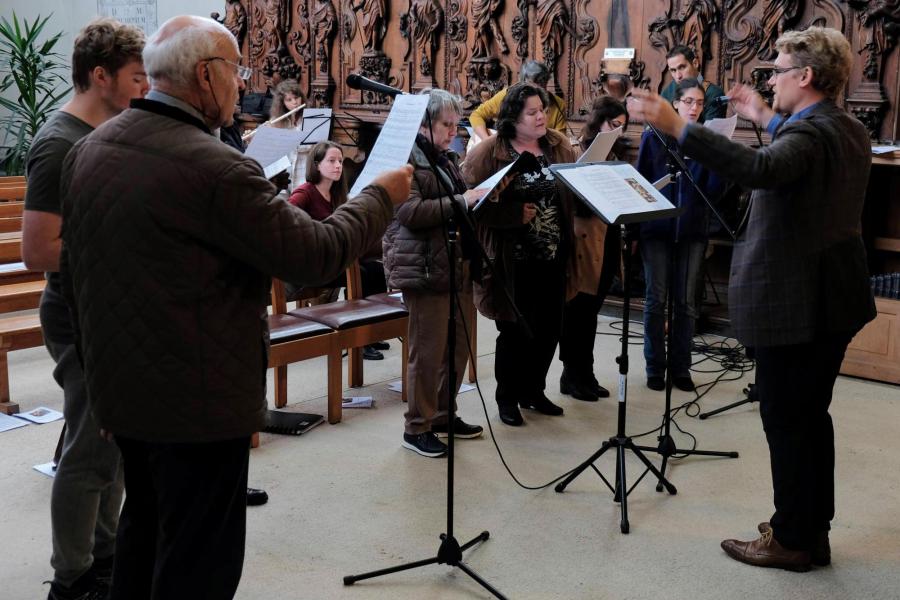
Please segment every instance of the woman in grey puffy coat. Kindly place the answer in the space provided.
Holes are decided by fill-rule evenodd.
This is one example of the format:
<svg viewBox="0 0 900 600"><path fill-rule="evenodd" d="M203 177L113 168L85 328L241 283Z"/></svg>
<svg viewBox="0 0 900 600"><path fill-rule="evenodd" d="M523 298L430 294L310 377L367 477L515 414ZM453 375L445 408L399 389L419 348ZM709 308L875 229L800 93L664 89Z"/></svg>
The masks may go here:
<svg viewBox="0 0 900 600"><path fill-rule="evenodd" d="M396 207L394 218L383 239L384 266L389 288L401 290L409 313L407 391L408 404L402 446L424 456L435 457L446 455L446 445L437 438L447 434L450 401L447 340L449 311L449 264L444 224L447 217L452 216L454 203L464 210L473 205L481 195L481 190L467 190L458 168L456 155L448 151L456 132L462 109L459 98L442 89L423 90L430 95L429 104L409 161L415 168L409 200ZM466 307L472 304L469 262L461 242L458 246L455 263L458 307ZM457 309L456 352L452 359L456 376L457 393L468 358L468 336L463 314ZM454 428L457 438L473 438L482 435L482 427L468 424L457 417ZM429 165L429 155L437 165L443 185Z"/></svg>

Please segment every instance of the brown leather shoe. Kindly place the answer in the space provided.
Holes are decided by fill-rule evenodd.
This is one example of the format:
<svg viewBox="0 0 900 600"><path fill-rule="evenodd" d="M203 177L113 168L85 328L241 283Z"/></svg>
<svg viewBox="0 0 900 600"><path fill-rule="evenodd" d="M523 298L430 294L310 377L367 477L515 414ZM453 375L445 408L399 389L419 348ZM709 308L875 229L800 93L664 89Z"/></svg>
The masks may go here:
<svg viewBox="0 0 900 600"><path fill-rule="evenodd" d="M812 565L822 567L827 566L831 564L831 551L830 547L829 534L827 530L819 531L813 546L810 551ZM758 526L758 530L761 534L771 530L770 522L761 522Z"/></svg>
<svg viewBox="0 0 900 600"><path fill-rule="evenodd" d="M766 532L761 534L759 539L747 542L743 542L732 539L724 540L720 545L728 555L736 560L750 565L801 572L809 571L811 567L811 558L809 552L788 550L781 546L773 536L771 528Z"/></svg>

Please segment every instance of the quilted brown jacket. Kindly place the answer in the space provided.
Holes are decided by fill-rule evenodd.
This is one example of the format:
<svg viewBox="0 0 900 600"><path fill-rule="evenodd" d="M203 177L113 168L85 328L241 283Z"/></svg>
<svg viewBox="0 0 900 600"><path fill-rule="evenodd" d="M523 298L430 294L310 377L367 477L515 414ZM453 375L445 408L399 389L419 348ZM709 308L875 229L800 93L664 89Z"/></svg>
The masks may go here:
<svg viewBox="0 0 900 600"><path fill-rule="evenodd" d="M388 287L393 289L444 292L449 290L449 264L443 224L445 217L453 216L452 201L466 211L466 203L463 195L448 196L432 170L423 151L414 145L410 158L414 171L409 200L396 207L394 218L383 239L384 266ZM461 252L457 252L456 288L462 286L463 274ZM440 170L445 183L452 191L453 183L449 176Z"/></svg>
<svg viewBox="0 0 900 600"><path fill-rule="evenodd" d="M92 410L101 427L121 436L161 443L218 441L248 436L263 427L266 407L265 388L268 349L267 302L271 276L314 285L332 280L382 234L393 213L387 192L372 185L321 223L279 198L258 164L213 137L201 122L177 109L146 100L109 121L78 143L67 157L62 178L64 248L61 269L74 313Z"/></svg>

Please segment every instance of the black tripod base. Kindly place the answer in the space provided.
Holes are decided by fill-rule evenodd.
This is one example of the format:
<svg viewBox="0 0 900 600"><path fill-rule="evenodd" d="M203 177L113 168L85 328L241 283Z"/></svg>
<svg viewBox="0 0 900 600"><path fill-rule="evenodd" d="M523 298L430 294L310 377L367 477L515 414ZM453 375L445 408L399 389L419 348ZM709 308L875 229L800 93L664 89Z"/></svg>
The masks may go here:
<svg viewBox="0 0 900 600"><path fill-rule="evenodd" d="M756 402L758 402L758 393L755 388L755 384L749 384L748 387L743 390L743 392L747 397L744 399L719 408L708 412L699 414L699 419L704 420L709 417L713 416L745 404Z"/></svg>
<svg viewBox="0 0 900 600"><path fill-rule="evenodd" d="M490 536L488 530L483 532L461 546L454 537L441 534L442 543L436 556L430 558L394 566L357 575L344 576L343 581L344 585L352 585L358 581L369 579L389 574L413 569L432 564L446 564L460 569L497 598L506 600L505 596L462 561L463 552L478 543L488 540Z"/></svg>
<svg viewBox="0 0 900 600"><path fill-rule="evenodd" d="M620 504L621 514L620 529L623 534L628 534L630 530L627 507L627 497L631 491L627 486L625 462L626 450L630 451L645 465L646 469L644 474L648 471L654 474L669 493L673 495L677 494L677 490L649 460L637 446L635 446L631 438L624 436L615 436L604 442L597 451L572 471L565 479L555 486L555 491L560 493L587 468L593 468L613 493L614 501ZM609 449L616 449L616 474L615 487L613 487L593 464L601 456ZM645 476L641 475L635 483L635 485Z"/></svg>
<svg viewBox="0 0 900 600"><path fill-rule="evenodd" d="M667 467L667 463L670 457L676 454L694 456L707 456L731 458L738 458L740 454L736 451L717 451L695 450L679 450L676 446L674 440L668 435L658 437L660 443L658 447L637 446L637 448L644 451L659 453L663 458L659 471L661 473L665 473ZM662 492L666 481L661 475L656 487L656 492Z"/></svg>

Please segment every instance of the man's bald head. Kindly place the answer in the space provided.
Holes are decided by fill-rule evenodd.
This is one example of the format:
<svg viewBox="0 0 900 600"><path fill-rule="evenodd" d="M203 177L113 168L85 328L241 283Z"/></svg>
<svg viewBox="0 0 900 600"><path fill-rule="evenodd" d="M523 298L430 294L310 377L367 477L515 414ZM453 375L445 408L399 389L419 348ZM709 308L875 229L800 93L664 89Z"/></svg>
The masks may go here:
<svg viewBox="0 0 900 600"><path fill-rule="evenodd" d="M143 53L144 65L151 80L154 84L158 81L165 82L171 89L184 90L192 89L197 83L196 68L197 63L210 57L221 56L226 52L240 56L236 41L231 33L223 26L212 19L188 15L174 17L165 22L148 40Z"/></svg>

